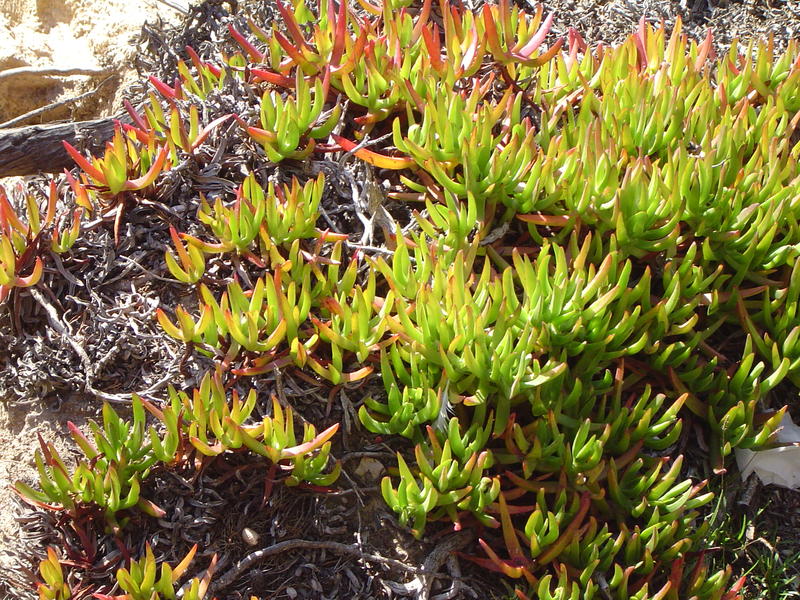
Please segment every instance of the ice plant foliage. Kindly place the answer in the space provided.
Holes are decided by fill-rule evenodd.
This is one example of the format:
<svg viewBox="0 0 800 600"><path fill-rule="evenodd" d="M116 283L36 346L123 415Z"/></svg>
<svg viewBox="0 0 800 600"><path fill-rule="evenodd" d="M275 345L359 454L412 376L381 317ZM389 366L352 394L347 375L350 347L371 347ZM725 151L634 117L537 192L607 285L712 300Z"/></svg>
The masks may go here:
<svg viewBox="0 0 800 600"><path fill-rule="evenodd" d="M326 139L341 118L341 106L337 104L321 121L322 110L325 103L327 83L324 87L320 79L316 79L312 94L302 72L298 69L294 88L297 98L289 97L284 101L278 91L265 92L262 98L260 116L260 127L245 126L247 132L253 139L261 144L270 160L277 163L286 158L302 159L308 157L315 147L315 139ZM302 140L302 149L297 149Z"/></svg>
<svg viewBox="0 0 800 600"><path fill-rule="evenodd" d="M177 596L191 600L202 600L205 596L216 568L216 555L212 560L202 579L192 578L186 587L185 593L175 589L175 585L188 568L197 550L196 544L179 564L173 569L165 562L158 564L149 545L147 545L144 557L138 561L131 561L129 568L120 568L117 572L117 580L120 587L125 593L118 595L111 595L96 593L92 596L98 600L174 600Z"/></svg>
<svg viewBox="0 0 800 600"><path fill-rule="evenodd" d="M165 145L157 152L149 148L138 148L133 134L124 135L119 125L115 131L113 141L108 143L104 158L88 160L68 143L64 142L65 149L75 161L90 177L93 185L103 194L114 197L124 191L132 191L144 189L153 183L164 167L168 152Z"/></svg>
<svg viewBox="0 0 800 600"><path fill-rule="evenodd" d="M231 115L207 115L202 102L233 78L251 89L258 105L230 126L272 164L311 161L338 151L375 169L390 182L389 202L411 202L411 221L383 231L388 252L369 254L345 234L322 229L326 176L280 184L249 171L233 194L202 199L192 236L171 225L165 269L196 294L196 301L156 312L164 332L219 364L193 391L170 390L165 406L136 400L132 425L104 408L105 427L93 426L94 445L73 428L74 438L86 456L72 475L47 443L37 455L42 492L18 483L17 490L32 502L73 511L88 503L103 509L111 527L121 527L134 508L158 512L138 497L140 480L157 464L249 451L265 458L286 484L334 485L340 467L328 465L336 424L319 432L309 423L297 436L291 410L273 399L269 417L252 419L257 394L238 395L229 382L291 367L334 387L363 380L378 370L383 389L362 400L360 422L373 434L404 436L410 445L381 484L383 499L418 538L433 521L477 532L469 559L514 580L516 599L736 599L743 584L728 569L708 572L699 509L711 499L704 482L688 478L676 448L686 441L687 423L706 428L713 469L720 471L732 449L769 445L784 411L762 413L760 404L781 381L800 386L800 182L799 169L800 52L795 42L779 57L768 42L714 56L711 34L699 43L686 40L679 19L671 33L644 24L622 45L589 47L575 30L554 41L549 17L539 8L531 15L504 0L474 13L443 0L410 7L408 2L320 2L316 16L301 2L288 7L278 0L280 23L229 32L242 52L205 62L190 48L173 85L151 78L153 89L142 115L127 107L135 124L118 129L103 158L88 159L68 147L83 173L67 177L77 204L86 210L158 184L160 173L180 160L204 162L201 146ZM40 262L25 263L40 223L24 226L0 195L0 290L35 284ZM152 553L118 579L132 599L142 573L159 597L169 597L170 576L155 582ZM61 597L60 564L52 553L41 567L49 597ZM221 283L206 272L212 260L238 265L237 275ZM161 424L145 431L145 407ZM66 248L78 230L52 243Z"/></svg>
<svg viewBox="0 0 800 600"><path fill-rule="evenodd" d="M256 391L251 389L243 403L237 392L233 391L229 402L223 385L221 371L206 373L199 388L194 389L191 395L169 388L170 404L162 410L148 403L147 408L166 426L167 438L162 441L154 428L150 428L150 438L155 454L164 463L177 462L180 458L175 453L179 447L184 448L187 440L199 453L208 456L217 456L229 450L248 449L269 459L272 464L280 466L282 470L292 472L284 482L288 485L296 485L303 481L319 485L330 485L338 478L339 468L338 462L330 474L322 474L329 460L330 446L329 439L338 431L338 425L333 425L318 435L313 425L305 424L302 441L298 444L295 434L292 408L283 409L274 397L272 401L272 416L254 424L248 424L256 402Z"/></svg>
<svg viewBox="0 0 800 600"><path fill-rule="evenodd" d="M59 227L63 217L56 214L59 197L58 186L51 180L43 212L36 197L32 194L22 194L20 199L24 204L24 212L20 215L13 205L5 188L0 185L0 302L5 301L13 289L30 287L38 284L43 272L45 255L48 248L58 254L65 253L71 248L79 234L82 209L78 208L74 211L70 228L62 232Z"/></svg>
<svg viewBox="0 0 800 600"><path fill-rule="evenodd" d="M170 404L162 410L134 395L132 422L125 421L106 403L103 409L103 426L89 422L94 444L74 424L69 423L70 435L84 455L74 470L69 469L53 446L39 437L40 448L35 455L41 491L17 481L16 489L23 499L43 508L59 508L74 516L91 507L102 509L109 529L117 531L129 522L128 509L135 507L152 516L163 516L163 511L151 502L140 496L141 485L155 467L180 463L193 448L202 455L215 456L227 451L248 448L290 473L287 484L296 485L303 481L320 485L330 485L338 476L338 464L330 474L322 474L328 463L331 438L339 427L334 425L318 435L312 425L305 426L301 443L297 443L291 409L284 411L277 402L273 402L273 418L266 417L256 425L243 426L255 406L255 392L251 391L243 404L235 390L229 403L218 373L206 375L191 395L170 388ZM163 435L154 426L146 427L145 407L163 424Z"/></svg>
<svg viewBox="0 0 800 600"><path fill-rule="evenodd" d="M70 434L84 456L74 470L69 469L53 446L39 439L41 449L36 451L35 457L41 492L17 481L16 490L25 499L39 506L47 508L57 506L76 516L88 505L102 509L110 529L117 530L128 522L129 517L117 517L119 513L135 506L148 514L163 516L163 511L140 495L141 481L146 478L159 457L154 454L152 445L146 442L145 413L142 403L137 398L133 404L133 422L124 421L107 403L103 409L103 427L91 421L90 426L94 444L73 424L69 423Z"/></svg>
<svg viewBox="0 0 800 600"><path fill-rule="evenodd" d="M64 582L64 574L57 553L52 547L47 547L47 558L40 563L39 569L42 580L37 586L40 600L68 600L71 596L71 592L68 585Z"/></svg>

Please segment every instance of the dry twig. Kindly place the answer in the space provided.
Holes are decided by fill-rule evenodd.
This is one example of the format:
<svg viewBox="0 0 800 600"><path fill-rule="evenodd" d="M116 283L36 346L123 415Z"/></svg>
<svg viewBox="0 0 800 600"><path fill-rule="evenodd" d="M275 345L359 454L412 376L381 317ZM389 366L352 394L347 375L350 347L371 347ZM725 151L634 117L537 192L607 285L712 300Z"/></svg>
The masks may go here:
<svg viewBox="0 0 800 600"><path fill-rule="evenodd" d="M109 77L102 82L94 89L74 97L63 99L25 113L0 124L0 129L9 128L14 126L36 116L46 113L57 108L83 100L96 94L111 77Z"/></svg>
<svg viewBox="0 0 800 600"><path fill-rule="evenodd" d="M463 530L449 536L436 546L424 561L422 569L417 572L415 579L408 583L400 584L393 582L385 582L394 593L406 596L413 596L421 600L429 600L430 592L436 573L446 563L453 552L466 546L473 537L472 531Z"/></svg>
<svg viewBox="0 0 800 600"><path fill-rule="evenodd" d="M363 552L355 546L331 541L322 541L293 539L295 540L287 540L253 552L238 562L212 585L207 597L219 592L235 581L240 574L258 562L272 556L293 550L326 550L336 553L355 557L368 562L380 563L405 572L417 574L417 569L397 560Z"/></svg>

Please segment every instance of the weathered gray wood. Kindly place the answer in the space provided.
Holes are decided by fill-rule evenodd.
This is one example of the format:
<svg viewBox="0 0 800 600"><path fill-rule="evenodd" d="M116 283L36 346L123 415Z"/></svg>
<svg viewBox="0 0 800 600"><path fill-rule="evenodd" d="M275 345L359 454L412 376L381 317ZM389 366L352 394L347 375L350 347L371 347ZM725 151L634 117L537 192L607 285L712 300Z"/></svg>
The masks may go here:
<svg viewBox="0 0 800 600"><path fill-rule="evenodd" d="M106 141L110 140L113 135L115 121L130 122L129 116L124 116L88 121L36 125L16 128L0 129L0 177L31 175L42 172L55 173L74 166L74 162L65 151L61 140L65 140L77 148L88 150L95 154L101 154L104 150Z"/></svg>

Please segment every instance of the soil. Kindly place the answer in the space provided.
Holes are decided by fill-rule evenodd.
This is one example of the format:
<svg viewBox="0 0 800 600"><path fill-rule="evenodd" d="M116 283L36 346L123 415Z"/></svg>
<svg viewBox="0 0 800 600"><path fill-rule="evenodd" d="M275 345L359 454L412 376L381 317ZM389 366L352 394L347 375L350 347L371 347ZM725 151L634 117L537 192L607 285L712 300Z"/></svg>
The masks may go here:
<svg viewBox="0 0 800 600"><path fill-rule="evenodd" d="M97 90L83 100L68 103L24 123L79 120L114 114L121 109L122 91L138 77L133 67L134 44L144 21L164 17L175 20L179 14L161 4L147 4L125 0L6 0L0 3L0 46L0 124L42 106ZM773 0L726 1L696 0L669 1L661 0L547 0L545 7L556 12L554 32L560 35L573 26L590 42L619 42L632 32L641 16L652 22L674 23L676 15L683 14L684 30L696 38L704 37L707 27L713 28L718 51L724 50L735 36L764 38L773 33L779 47L788 39L800 36L800 2ZM37 537L16 519L21 507L9 487L18 479L34 483L33 455L39 433L46 442L52 441L62 456L70 456L72 445L64 435L68 419L81 426L97 414L100 402L90 397L71 394L49 394L44 388L41 393L0 403L0 599L21 597L29 576L19 564L18 553L23 542ZM300 531L329 530L348 517L353 500L330 498L321 509L309 496L293 491L284 491L271 502L296 507L288 527ZM313 564L325 564L324 550L322 558L313 561L308 553L285 567L313 588L338 589L340 577L368 581L372 587L372 577L362 563L348 571L317 572ZM357 513L365 520L363 532L382 539L374 545L395 548L394 556L407 559L403 552L418 553L406 532L382 526L390 520L382 504ZM245 555L249 549L238 537L245 526L265 529L260 534L278 540L285 536L276 520L261 515L256 523L246 520L247 513L226 520L232 560ZM243 488L228 487L246 506L262 497L240 480ZM81 70L81 75L47 75L33 71L46 68ZM30 72L3 78L2 71L28 67ZM176 474L178 483L162 483L167 490L197 473ZM186 538L170 550L176 555L189 549ZM352 543L352 531L340 533L342 543ZM321 522L319 510L329 510L327 522ZM226 476L212 470L205 476L218 478ZM428 555L429 547L416 558L417 564ZM371 593L370 587L364 588L364 598ZM255 468L243 463L242 470Z"/></svg>

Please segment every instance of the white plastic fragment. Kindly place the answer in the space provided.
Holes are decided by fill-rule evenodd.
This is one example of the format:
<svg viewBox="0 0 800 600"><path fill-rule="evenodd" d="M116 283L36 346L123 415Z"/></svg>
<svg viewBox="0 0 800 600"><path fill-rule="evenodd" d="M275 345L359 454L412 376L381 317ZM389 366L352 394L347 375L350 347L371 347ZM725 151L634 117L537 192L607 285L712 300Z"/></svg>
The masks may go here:
<svg viewBox="0 0 800 600"><path fill-rule="evenodd" d="M800 428L792 420L788 413L783 416L777 435L777 442L784 445L780 447L765 450L755 451L743 449L735 449L735 455L742 480L746 480L754 471L764 485L773 484L791 489L800 489Z"/></svg>

